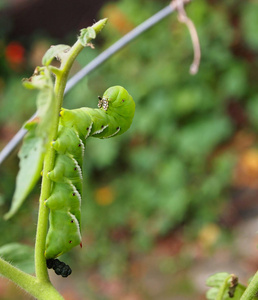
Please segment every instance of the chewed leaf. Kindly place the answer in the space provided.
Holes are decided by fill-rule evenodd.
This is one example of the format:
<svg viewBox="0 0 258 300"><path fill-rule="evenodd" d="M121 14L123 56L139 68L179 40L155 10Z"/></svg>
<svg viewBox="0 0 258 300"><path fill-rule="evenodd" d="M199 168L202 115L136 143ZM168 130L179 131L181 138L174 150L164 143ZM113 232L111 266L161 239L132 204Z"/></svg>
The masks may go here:
<svg viewBox="0 0 258 300"><path fill-rule="evenodd" d="M16 179L16 187L12 201L11 207L8 213L3 218L7 219L11 218L18 210L37 182L40 176L42 169L45 148L44 147L43 139L39 137L35 136L35 132L33 131L28 133L25 137L24 141L19 153L20 163L20 169Z"/></svg>
<svg viewBox="0 0 258 300"><path fill-rule="evenodd" d="M54 116L55 108L54 110L55 100L54 85L52 76L50 71L48 67L44 67L40 68L36 68L34 75L30 78L23 81L23 85L28 88L35 88L40 90L37 97L37 114L38 118L37 123L38 123L36 131L35 131L37 136L43 138L47 143L47 138L51 130L51 126Z"/></svg>
<svg viewBox="0 0 258 300"><path fill-rule="evenodd" d="M54 58L56 58L60 60L62 60L63 55L69 51L70 47L71 46L61 44L60 45L52 46L49 48L45 54L42 59L42 64L46 66L50 65L50 64Z"/></svg>
<svg viewBox="0 0 258 300"><path fill-rule="evenodd" d="M32 274L34 273L34 250L33 248L29 246L16 243L10 243L0 247L0 257L7 261L12 263L14 266L27 273Z"/></svg>
<svg viewBox="0 0 258 300"><path fill-rule="evenodd" d="M81 44L85 47L88 46L91 40L96 38L96 35L102 30L105 25L107 21L106 17L105 19L103 19L94 24L92 27L85 28L80 30L80 35L78 39Z"/></svg>
<svg viewBox="0 0 258 300"><path fill-rule="evenodd" d="M25 88L30 89L42 89L46 87L46 80L45 75L36 75L38 76L33 76L27 79L24 79L22 83Z"/></svg>
<svg viewBox="0 0 258 300"><path fill-rule="evenodd" d="M85 47L86 47L89 42L93 39L95 39L96 35L96 34L95 30L91 27L87 27L89 28L85 28L80 31L80 33L79 40L81 44Z"/></svg>
<svg viewBox="0 0 258 300"><path fill-rule="evenodd" d="M35 130L39 122L39 119L36 115L35 117L31 119L24 124L24 128L28 130L28 131L32 131Z"/></svg>

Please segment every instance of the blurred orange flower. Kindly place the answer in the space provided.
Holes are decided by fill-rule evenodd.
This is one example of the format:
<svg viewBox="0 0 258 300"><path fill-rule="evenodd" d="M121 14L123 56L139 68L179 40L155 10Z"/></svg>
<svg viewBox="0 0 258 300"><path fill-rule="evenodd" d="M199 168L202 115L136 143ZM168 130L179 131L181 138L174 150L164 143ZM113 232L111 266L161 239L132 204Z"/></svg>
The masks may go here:
<svg viewBox="0 0 258 300"><path fill-rule="evenodd" d="M115 199L113 189L111 187L107 186L99 188L95 191L95 199L98 204L102 206L110 205L110 204L114 202Z"/></svg>
<svg viewBox="0 0 258 300"><path fill-rule="evenodd" d="M258 150L254 148L253 148L246 150L241 156L240 154L239 160L234 173L234 184L239 187L248 187L257 188L258 186Z"/></svg>
<svg viewBox="0 0 258 300"><path fill-rule="evenodd" d="M14 42L9 43L6 48L5 51L6 60L11 64L20 64L24 62L24 60L25 48L19 43L14 41Z"/></svg>
<svg viewBox="0 0 258 300"><path fill-rule="evenodd" d="M134 25L130 22L125 14L121 11L119 7L118 7L114 4L109 4L104 8L103 15L108 18L108 22L117 30L123 35L125 34L134 28Z"/></svg>

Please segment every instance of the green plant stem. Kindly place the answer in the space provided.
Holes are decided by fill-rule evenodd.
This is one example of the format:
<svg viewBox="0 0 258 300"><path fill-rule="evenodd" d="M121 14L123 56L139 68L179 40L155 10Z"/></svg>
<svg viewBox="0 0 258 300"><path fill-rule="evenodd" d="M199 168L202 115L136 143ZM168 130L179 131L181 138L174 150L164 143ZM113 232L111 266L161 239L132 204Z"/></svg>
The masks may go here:
<svg viewBox="0 0 258 300"><path fill-rule="evenodd" d="M48 210L44 203L45 200L50 196L51 190L51 182L47 175L49 171L53 170L55 161L55 150L51 147L49 142L48 142L46 149L46 153L44 161L42 183L41 193L39 203L39 211L36 237L35 250L35 265L36 277L40 282L50 284L44 253L48 226ZM51 136L49 136L49 140L50 141L55 140L57 135L59 122L59 114L63 101L64 92L69 72L75 59L84 47L78 39L77 41L72 47L63 59L59 70L56 74L56 78L54 90L55 98L54 96L55 102L54 109L55 111L53 121L52 120ZM92 26L96 33L99 33L108 19L103 19ZM90 42L90 38L89 40L86 42Z"/></svg>
<svg viewBox="0 0 258 300"><path fill-rule="evenodd" d="M14 282L20 287L36 298L40 300L63 300L63 298L54 288L51 284L52 283L44 283L40 282L34 277L16 268L7 262L0 258L0 266L1 274L7 278L8 279Z"/></svg>
<svg viewBox="0 0 258 300"><path fill-rule="evenodd" d="M44 253L48 226L48 208L44 205L44 201L50 196L51 188L51 180L47 176L48 172L54 168L55 158L55 151L48 142L45 157L43 171L42 186L40 198L39 203L39 210L37 232L36 236L35 253L35 263L36 277L42 282L49 282L49 280ZM66 85L68 75L72 65L75 59L80 52L84 47L77 41L74 45L69 52L69 56L64 61L60 68L60 73L56 75L55 89L54 87L55 99L55 111L54 118L52 122L51 135L49 138L49 141L55 140L57 135L59 122L59 114L63 101L64 90Z"/></svg>
<svg viewBox="0 0 258 300"><path fill-rule="evenodd" d="M256 295L258 292L258 270L255 275L253 277L251 281L247 287L241 298L241 300L248 300L257 299L256 296Z"/></svg>
<svg viewBox="0 0 258 300"><path fill-rule="evenodd" d="M225 279L223 284L220 288L216 297L216 300L222 300L225 292L227 290L228 286L228 281L230 280L231 276L231 275L229 276Z"/></svg>

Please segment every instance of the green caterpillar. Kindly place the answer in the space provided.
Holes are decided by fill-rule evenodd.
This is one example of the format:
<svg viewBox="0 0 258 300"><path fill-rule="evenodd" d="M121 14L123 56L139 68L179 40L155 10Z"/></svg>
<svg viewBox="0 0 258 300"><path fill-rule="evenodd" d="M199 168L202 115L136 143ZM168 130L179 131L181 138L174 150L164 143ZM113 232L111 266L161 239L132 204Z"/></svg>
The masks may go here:
<svg viewBox="0 0 258 300"><path fill-rule="evenodd" d="M135 109L135 104L133 99L123 87L119 86L114 86L105 91L103 98L99 97L98 109L86 108L75 109L73 110L61 109L59 129L57 139L51 143L56 152L55 168L46 175L52 180L52 191L50 197L45 201L45 205L50 209L49 220L49 228L46 241L46 245L45 256L47 260L57 257L73 248L81 243L81 232L80 228L81 220L81 215L80 211L82 195L82 164L84 155L85 141L88 137L109 138L124 133L131 125Z"/></svg>

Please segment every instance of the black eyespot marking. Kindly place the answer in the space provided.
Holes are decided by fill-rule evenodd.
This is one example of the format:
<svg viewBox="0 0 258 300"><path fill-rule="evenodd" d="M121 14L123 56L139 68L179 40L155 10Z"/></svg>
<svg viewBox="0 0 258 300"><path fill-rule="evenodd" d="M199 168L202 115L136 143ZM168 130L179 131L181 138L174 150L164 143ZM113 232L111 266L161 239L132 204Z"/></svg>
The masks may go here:
<svg viewBox="0 0 258 300"><path fill-rule="evenodd" d="M74 223L74 220L71 220L71 223Z"/></svg>
<svg viewBox="0 0 258 300"><path fill-rule="evenodd" d="M119 127L117 127L116 130L119 130Z"/></svg>
<svg viewBox="0 0 258 300"><path fill-rule="evenodd" d="M78 147L81 147L81 144L78 144Z"/></svg>
<svg viewBox="0 0 258 300"><path fill-rule="evenodd" d="M75 166L74 170L76 171L77 169Z"/></svg>
<svg viewBox="0 0 258 300"><path fill-rule="evenodd" d="M125 102L125 99L122 99L122 102Z"/></svg>
<svg viewBox="0 0 258 300"><path fill-rule="evenodd" d="M89 127L87 127L86 129L88 132L89 128Z"/></svg>
<svg viewBox="0 0 258 300"><path fill-rule="evenodd" d="M77 194L73 193L72 196L75 196Z"/></svg>
<svg viewBox="0 0 258 300"><path fill-rule="evenodd" d="M101 128L104 128L104 125L102 125Z"/></svg>
<svg viewBox="0 0 258 300"><path fill-rule="evenodd" d="M72 240L70 240L69 243L70 245L72 242Z"/></svg>

